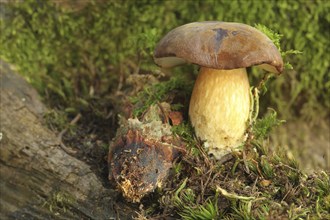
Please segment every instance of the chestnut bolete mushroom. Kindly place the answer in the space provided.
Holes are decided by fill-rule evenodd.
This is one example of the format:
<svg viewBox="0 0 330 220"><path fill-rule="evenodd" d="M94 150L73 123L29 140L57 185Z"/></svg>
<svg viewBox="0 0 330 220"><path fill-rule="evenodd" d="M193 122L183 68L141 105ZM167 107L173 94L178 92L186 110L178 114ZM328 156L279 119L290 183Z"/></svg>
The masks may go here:
<svg viewBox="0 0 330 220"><path fill-rule="evenodd" d="M260 31L250 26L238 23L212 21L210 22L197 22L191 23L175 28L162 38L156 47L154 54L154 60L156 64L163 68L169 68L187 63L192 63L200 66L200 71L194 86L189 108L189 114L191 122L197 136L206 141L205 146L209 152L219 159L224 155L240 145L244 142L246 129L250 111L250 88L246 70L247 67L256 65L268 71L279 74L283 69L283 61L280 53L272 41L264 34Z"/></svg>

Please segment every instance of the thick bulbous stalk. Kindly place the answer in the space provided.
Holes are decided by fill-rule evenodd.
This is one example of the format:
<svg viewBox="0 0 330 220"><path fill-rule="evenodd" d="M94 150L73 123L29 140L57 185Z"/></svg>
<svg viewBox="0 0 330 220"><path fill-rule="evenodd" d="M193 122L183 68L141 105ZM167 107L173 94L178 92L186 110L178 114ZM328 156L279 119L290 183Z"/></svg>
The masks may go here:
<svg viewBox="0 0 330 220"><path fill-rule="evenodd" d="M200 139L205 141L205 146L210 154L212 154L218 159L230 152L243 143L246 138L245 134L250 111L250 88L246 70L245 68L229 70L219 70L202 67L195 83L190 102L189 110L189 114L191 122L196 134Z"/></svg>

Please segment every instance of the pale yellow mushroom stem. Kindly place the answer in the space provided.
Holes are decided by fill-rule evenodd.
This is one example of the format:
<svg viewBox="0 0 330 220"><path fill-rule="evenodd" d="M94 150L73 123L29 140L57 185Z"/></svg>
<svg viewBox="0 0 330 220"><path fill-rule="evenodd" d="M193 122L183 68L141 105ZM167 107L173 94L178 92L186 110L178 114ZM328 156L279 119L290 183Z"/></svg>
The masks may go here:
<svg viewBox="0 0 330 220"><path fill-rule="evenodd" d="M201 67L199 74L195 83L190 102L189 114L192 125L195 129L196 134L201 140L205 141L205 146L210 154L212 154L218 159L236 148L243 143L246 138L245 134L250 112L250 87L247 75L246 69L244 68L229 70L223 70Z"/></svg>

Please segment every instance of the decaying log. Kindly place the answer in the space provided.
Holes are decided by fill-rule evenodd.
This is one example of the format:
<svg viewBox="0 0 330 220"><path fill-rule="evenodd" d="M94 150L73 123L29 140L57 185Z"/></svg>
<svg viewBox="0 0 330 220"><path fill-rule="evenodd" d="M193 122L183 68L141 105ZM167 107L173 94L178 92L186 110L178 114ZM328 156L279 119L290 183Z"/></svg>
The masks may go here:
<svg viewBox="0 0 330 220"><path fill-rule="evenodd" d="M114 197L116 193L111 189L104 187L98 177L92 171L87 164L68 154L61 148L57 136L42 123L42 115L46 109L40 101L38 95L24 79L13 71L4 61L0 61L0 90L1 95L0 108L0 219L115 219L119 216L123 219L129 218L128 214L133 210L124 210L123 206L117 211Z"/></svg>

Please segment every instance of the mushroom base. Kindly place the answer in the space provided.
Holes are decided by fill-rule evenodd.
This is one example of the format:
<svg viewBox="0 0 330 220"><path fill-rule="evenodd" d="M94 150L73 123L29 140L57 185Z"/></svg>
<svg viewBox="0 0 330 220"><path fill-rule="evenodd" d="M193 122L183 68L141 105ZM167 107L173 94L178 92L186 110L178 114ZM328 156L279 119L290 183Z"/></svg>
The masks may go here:
<svg viewBox="0 0 330 220"><path fill-rule="evenodd" d="M247 76L246 69L222 70L213 69L202 67L194 86L189 108L189 114L191 122L196 134L201 140L206 141L205 146L210 154L213 154L217 159L221 159L225 155L235 149L245 141L246 137L245 133L246 131L250 108L249 82Z"/></svg>

